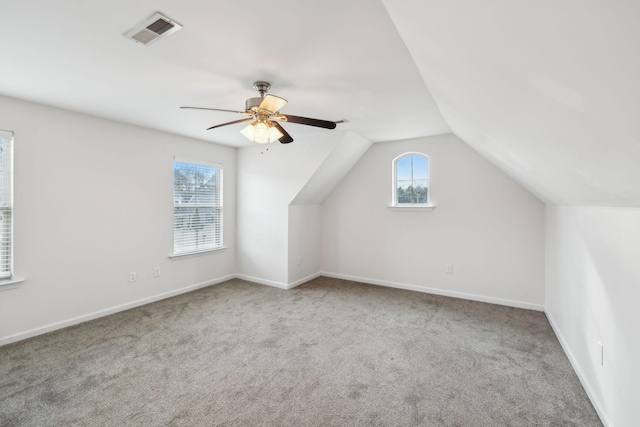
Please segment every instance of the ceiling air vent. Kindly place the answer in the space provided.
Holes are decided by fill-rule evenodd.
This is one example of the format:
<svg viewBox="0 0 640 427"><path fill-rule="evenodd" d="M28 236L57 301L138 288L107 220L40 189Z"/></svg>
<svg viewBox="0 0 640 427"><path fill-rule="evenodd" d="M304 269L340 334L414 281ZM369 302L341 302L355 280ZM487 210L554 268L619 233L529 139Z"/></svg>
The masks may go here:
<svg viewBox="0 0 640 427"><path fill-rule="evenodd" d="M177 31L183 27L181 25L167 17L159 13L156 13L148 19L124 34L124 36L146 46L149 46L161 38L165 37Z"/></svg>

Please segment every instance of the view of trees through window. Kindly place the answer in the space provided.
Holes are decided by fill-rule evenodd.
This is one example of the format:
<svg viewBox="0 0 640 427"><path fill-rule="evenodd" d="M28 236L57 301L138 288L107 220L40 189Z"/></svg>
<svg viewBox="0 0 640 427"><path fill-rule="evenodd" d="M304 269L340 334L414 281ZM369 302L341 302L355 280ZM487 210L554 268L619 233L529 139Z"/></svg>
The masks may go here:
<svg viewBox="0 0 640 427"><path fill-rule="evenodd" d="M221 197L222 169L217 167L205 165L180 162L175 161L174 166L174 254L194 252L222 247L222 202Z"/></svg>
<svg viewBox="0 0 640 427"><path fill-rule="evenodd" d="M428 204L428 184L429 170L428 157L417 154L412 154L399 158L395 164L395 172L396 204Z"/></svg>

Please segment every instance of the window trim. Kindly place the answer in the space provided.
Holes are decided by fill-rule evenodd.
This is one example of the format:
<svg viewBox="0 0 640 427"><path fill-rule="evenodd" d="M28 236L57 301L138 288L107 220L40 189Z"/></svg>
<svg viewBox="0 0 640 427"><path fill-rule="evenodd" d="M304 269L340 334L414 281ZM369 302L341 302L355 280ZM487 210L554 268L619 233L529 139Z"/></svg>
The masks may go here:
<svg viewBox="0 0 640 427"><path fill-rule="evenodd" d="M173 260L188 257L203 255L209 253L223 251L227 249L224 245L224 165L220 163L174 157L172 163L171 174L172 172L172 232L173 236L172 243L172 249L169 258ZM215 247L175 253L175 234L175 163L182 163L186 164L216 168L220 173L218 178L219 186L218 208L220 213L219 227L220 245Z"/></svg>
<svg viewBox="0 0 640 427"><path fill-rule="evenodd" d="M388 208L400 211L426 211L431 212L435 207L431 202L431 158L424 153L412 151L414 152L407 152L400 155L393 159L392 164L392 201ZM427 173L427 203L397 203L397 164L400 160L411 156L418 156L426 158L428 164Z"/></svg>
<svg viewBox="0 0 640 427"><path fill-rule="evenodd" d="M197 251L174 254L169 255L168 258L172 260L184 258L188 257L192 257L209 254L209 253L222 252L226 251L228 249L226 246L213 248L201 250Z"/></svg>
<svg viewBox="0 0 640 427"><path fill-rule="evenodd" d="M430 212L434 210L436 206L430 205L431 206L423 205L394 205L396 206L391 205L386 207L392 211L403 212Z"/></svg>
<svg viewBox="0 0 640 427"><path fill-rule="evenodd" d="M24 278L18 278L14 276L10 278L0 280L0 291L10 290L11 289L15 289L21 286L22 283L26 281Z"/></svg>

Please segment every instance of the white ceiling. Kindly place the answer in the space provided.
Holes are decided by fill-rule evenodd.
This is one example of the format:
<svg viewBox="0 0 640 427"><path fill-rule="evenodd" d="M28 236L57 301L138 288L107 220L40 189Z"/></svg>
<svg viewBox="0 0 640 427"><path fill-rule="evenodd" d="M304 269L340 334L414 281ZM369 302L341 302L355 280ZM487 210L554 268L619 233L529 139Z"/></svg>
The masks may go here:
<svg viewBox="0 0 640 427"><path fill-rule="evenodd" d="M562 204L617 206L640 206L640 25L640 2L636 0L601 1L597 0L535 1L491 0L383 0L452 131L479 152L547 201Z"/></svg>
<svg viewBox="0 0 640 427"><path fill-rule="evenodd" d="M209 126L242 118L232 113L180 110L181 105L243 110L246 98L258 96L251 83L265 79L272 84L271 92L290 101L282 113L331 120L347 119L348 123L339 125L339 129L354 131L375 142L450 132L410 55L380 0L265 1L131 0L88 1L66 0L0 0L0 50L2 57L0 68L0 93L7 95L134 124L234 146L251 144L239 134L242 124L205 132ZM157 11L180 23L185 28L147 48L123 37L125 32ZM295 140L330 131L289 123L285 127Z"/></svg>
<svg viewBox="0 0 640 427"><path fill-rule="evenodd" d="M243 110L245 99L256 95L250 84L257 79L272 82L272 92L290 101L281 112L330 120L348 119L338 129L351 130L376 143L452 132L546 201L555 203L614 206L640 206L640 24L640 2L633 0L598 1L500 0L286 0L268 3L261 1L135 0L86 1L66 0L0 0L0 93L94 115L233 146L248 145L239 132L242 124L205 132L209 126L239 118L231 113L180 110L178 106L187 105ZM183 29L147 48L136 44L121 35L158 10L183 25ZM288 123L286 128L297 141L330 131Z"/></svg>

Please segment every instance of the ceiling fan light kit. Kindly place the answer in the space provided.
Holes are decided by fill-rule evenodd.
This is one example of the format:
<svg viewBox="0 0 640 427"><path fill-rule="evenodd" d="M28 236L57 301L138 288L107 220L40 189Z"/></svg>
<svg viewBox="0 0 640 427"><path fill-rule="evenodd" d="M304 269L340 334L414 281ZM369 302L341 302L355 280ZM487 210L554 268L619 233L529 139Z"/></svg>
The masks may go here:
<svg viewBox="0 0 640 427"><path fill-rule="evenodd" d="M252 122L241 131L244 136L253 142L265 144L277 141L284 144L293 142L293 139L278 122L287 122L329 129L335 129L337 122L290 115L280 114L279 110L285 106L288 101L278 96L267 94L271 86L269 82L257 81L252 86L259 92L260 97L248 98L245 103L245 111L240 111L223 109L199 107L179 107L185 109L195 109L228 112L251 116L247 118L212 126L208 130L229 125L246 122Z"/></svg>
<svg viewBox="0 0 640 427"><path fill-rule="evenodd" d="M260 120L262 121L257 121L250 124L240 132L251 141L263 144L273 142L278 140L284 136L278 129L273 126L266 120Z"/></svg>

